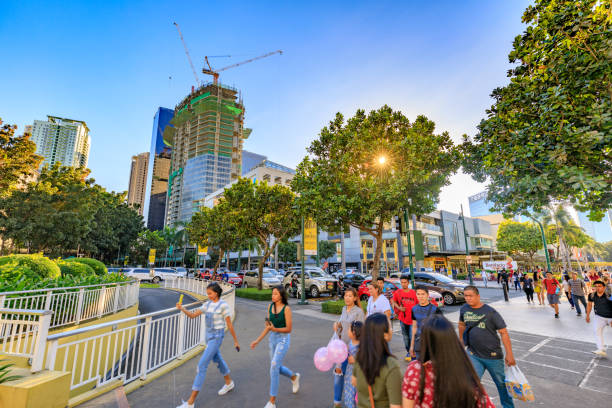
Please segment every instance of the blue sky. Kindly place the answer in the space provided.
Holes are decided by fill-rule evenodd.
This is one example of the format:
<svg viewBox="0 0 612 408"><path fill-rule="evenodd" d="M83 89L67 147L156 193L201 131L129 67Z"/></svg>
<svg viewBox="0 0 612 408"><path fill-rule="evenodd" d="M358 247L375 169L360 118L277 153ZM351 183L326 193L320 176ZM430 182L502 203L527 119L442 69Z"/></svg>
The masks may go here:
<svg viewBox="0 0 612 408"><path fill-rule="evenodd" d="M221 73L221 82L241 89L246 109L246 125L254 130L244 149L267 155L272 160L294 167L300 162L309 143L338 111L349 117L359 108L374 109L386 103L413 119L421 113L436 122L438 131L448 131L457 142L463 133L472 134L491 103L490 90L507 82L508 56L514 37L522 32L521 15L529 1L323 1L294 2L190 1L175 2L119 1L92 2L4 1L0 11L0 45L5 61L0 66L0 118L22 127L50 114L87 121L92 139L89 166L98 183L112 190L127 190L131 155L149 150L154 112L158 106L173 107L188 93L195 81L173 22L179 23L198 73L202 68L204 56L229 54L237 57L213 60L218 67L280 48L283 53ZM461 202L467 208L467 196L479 192L484 187L459 173L442 192L439 208L457 211Z"/></svg>

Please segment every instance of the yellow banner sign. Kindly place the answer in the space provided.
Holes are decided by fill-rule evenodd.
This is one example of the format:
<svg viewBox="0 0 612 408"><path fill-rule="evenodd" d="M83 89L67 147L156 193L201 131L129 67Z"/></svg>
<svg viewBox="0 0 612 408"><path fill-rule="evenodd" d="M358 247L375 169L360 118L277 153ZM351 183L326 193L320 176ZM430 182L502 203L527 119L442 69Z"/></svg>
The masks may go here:
<svg viewBox="0 0 612 408"><path fill-rule="evenodd" d="M156 253L156 249L152 248L149 251L149 257L148 255L149 264L155 264Z"/></svg>
<svg viewBox="0 0 612 408"><path fill-rule="evenodd" d="M312 256L317 254L317 226L313 219L306 219L304 223L304 255Z"/></svg>
<svg viewBox="0 0 612 408"><path fill-rule="evenodd" d="M208 247L206 246L202 246L198 244L198 255L206 255L207 253Z"/></svg>

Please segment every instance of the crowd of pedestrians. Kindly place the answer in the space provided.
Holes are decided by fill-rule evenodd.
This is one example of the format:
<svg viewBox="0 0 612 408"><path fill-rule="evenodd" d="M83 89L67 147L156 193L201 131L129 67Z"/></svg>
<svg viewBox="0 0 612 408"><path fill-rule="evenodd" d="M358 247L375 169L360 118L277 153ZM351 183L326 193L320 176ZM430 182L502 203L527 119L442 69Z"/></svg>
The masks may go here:
<svg viewBox="0 0 612 408"><path fill-rule="evenodd" d="M515 365L511 341L503 318L494 308L482 302L478 288L469 285L464 288L465 303L460 309L457 335L455 328L429 300L429 291L424 287L410 288L408 276L401 276L401 289L394 292L391 302L383 295L384 281L373 281L368 286L370 297L364 314L356 289L349 287L344 292L344 305L339 319L333 325L334 336L347 344L348 353L345 360L333 368L333 407L361 408L464 407L488 408L493 406L480 380L486 370L496 385L502 407L509 408L515 406L505 384L505 367ZM525 291L528 303L535 303L533 294L537 292L540 305L544 303L544 297L555 313L555 318L559 318L559 298L563 292L577 315L582 316L581 305L585 310L587 323L593 320L598 355L606 356L603 334L605 327L612 325L612 302L609 277L606 282L601 275L587 274L588 282L573 273L559 281L548 271L545 278L539 269L531 273L514 274L515 289ZM221 287L215 282L207 287L208 302L198 309L189 312L179 303L176 307L192 319L205 314L207 347L200 358L190 397L177 408L192 408L205 380L208 364L215 362L226 383L217 393L221 396L235 388L229 369L219 351L227 329L232 336L236 350L241 350L230 316L230 308L221 298ZM281 375L291 382L293 394L300 389L300 375L282 364L289 349L292 326L292 314L285 291L282 287L272 289L272 301L268 308L262 333L250 344L253 350L267 335L269 339L270 373L269 399L264 408L275 408ZM406 354L404 359L410 363L403 374L398 360L391 352L389 344L393 334L391 320L392 311L399 320ZM498 276L504 285L513 279L507 271L499 271Z"/></svg>

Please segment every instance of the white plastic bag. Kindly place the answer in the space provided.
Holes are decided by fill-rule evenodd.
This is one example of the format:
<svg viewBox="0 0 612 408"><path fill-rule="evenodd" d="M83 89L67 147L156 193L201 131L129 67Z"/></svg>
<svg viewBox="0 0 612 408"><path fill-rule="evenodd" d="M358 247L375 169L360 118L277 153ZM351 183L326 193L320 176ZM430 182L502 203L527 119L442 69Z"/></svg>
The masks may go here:
<svg viewBox="0 0 612 408"><path fill-rule="evenodd" d="M535 397L533 392L526 378L517 365L505 366L505 384L509 394L515 399L523 401L534 401Z"/></svg>

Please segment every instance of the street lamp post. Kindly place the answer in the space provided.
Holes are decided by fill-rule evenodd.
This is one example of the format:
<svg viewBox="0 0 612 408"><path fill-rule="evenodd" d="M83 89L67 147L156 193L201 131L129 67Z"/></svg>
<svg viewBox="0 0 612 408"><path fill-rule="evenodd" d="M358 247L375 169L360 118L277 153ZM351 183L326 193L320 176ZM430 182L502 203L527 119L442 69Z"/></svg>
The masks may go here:
<svg viewBox="0 0 612 408"><path fill-rule="evenodd" d="M412 266L413 264L412 250L411 241L411 236L408 219L408 214L406 209L404 209L404 218L405 224L407 227L406 235L407 237L407 244L409 256L409 268L412 288L416 287L415 286L414 279L414 271Z"/></svg>
<svg viewBox="0 0 612 408"><path fill-rule="evenodd" d="M538 224L541 232L541 235L545 253L547 265L547 271L551 271L550 259L548 250L547 245L546 237L545 236L545 232L542 223L538 220L532 217L529 217L533 220Z"/></svg>
<svg viewBox="0 0 612 408"><path fill-rule="evenodd" d="M469 252L468 242L467 237L468 235L466 230L465 221L465 216L464 216L462 204L461 205L461 216L463 227L464 233L464 237L466 249L466 266L470 285L473 285L473 278L470 270L470 266L468 262Z"/></svg>
<svg viewBox="0 0 612 408"><path fill-rule="evenodd" d="M301 285L302 289L301 294L301 298L298 302L299 305L305 305L309 303L306 300L305 282L305 278L304 255L304 240L305 236L304 229L304 217L302 216L301 220L302 242L300 247L301 273Z"/></svg>

